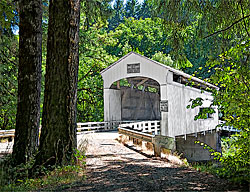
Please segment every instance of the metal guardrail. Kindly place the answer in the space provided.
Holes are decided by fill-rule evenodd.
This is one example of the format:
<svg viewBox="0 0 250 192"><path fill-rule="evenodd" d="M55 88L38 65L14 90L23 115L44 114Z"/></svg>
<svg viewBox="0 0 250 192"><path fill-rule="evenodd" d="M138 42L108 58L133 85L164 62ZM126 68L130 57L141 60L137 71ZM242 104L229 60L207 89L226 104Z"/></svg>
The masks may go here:
<svg viewBox="0 0 250 192"><path fill-rule="evenodd" d="M241 130L237 129L232 126L225 126L221 127L218 127L219 130L233 132L241 132Z"/></svg>

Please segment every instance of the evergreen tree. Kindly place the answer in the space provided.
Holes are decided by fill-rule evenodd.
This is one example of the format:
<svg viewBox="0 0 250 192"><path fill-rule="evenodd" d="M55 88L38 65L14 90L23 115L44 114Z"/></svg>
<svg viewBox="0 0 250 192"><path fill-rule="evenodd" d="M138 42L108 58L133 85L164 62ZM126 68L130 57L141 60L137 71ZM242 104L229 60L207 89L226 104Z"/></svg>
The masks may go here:
<svg viewBox="0 0 250 192"><path fill-rule="evenodd" d="M139 6L138 0L127 0L125 7L125 17L127 18L131 17L138 18L138 13L140 5Z"/></svg>
<svg viewBox="0 0 250 192"><path fill-rule="evenodd" d="M44 100L42 124L42 130L40 140L39 152L36 158L35 166L44 165L44 166L55 165L61 165L70 163L73 157L74 150L76 149L76 108L77 86L79 55L78 51L79 33L80 5L80 0L65 1L61 1L50 1L49 8L49 19L47 47L47 53Z"/></svg>
<svg viewBox="0 0 250 192"><path fill-rule="evenodd" d="M20 19L19 28L19 54L18 77L18 97L16 121L15 140L13 150L13 155L14 161L16 165L27 162L32 156L36 149L38 144L38 140L40 117L40 102L41 80L41 70L42 48L42 0L21 0L19 3L19 8L20 12L19 15Z"/></svg>
<svg viewBox="0 0 250 192"><path fill-rule="evenodd" d="M138 11L138 19L143 18L141 19L150 18L152 17L152 6L150 2L150 0L144 0L142 4L141 6L140 4L140 9Z"/></svg>
<svg viewBox="0 0 250 192"><path fill-rule="evenodd" d="M115 1L113 9L113 14L109 20L108 21L109 23L108 30L112 30L116 28L123 20L124 14L124 9L123 0L115 0Z"/></svg>

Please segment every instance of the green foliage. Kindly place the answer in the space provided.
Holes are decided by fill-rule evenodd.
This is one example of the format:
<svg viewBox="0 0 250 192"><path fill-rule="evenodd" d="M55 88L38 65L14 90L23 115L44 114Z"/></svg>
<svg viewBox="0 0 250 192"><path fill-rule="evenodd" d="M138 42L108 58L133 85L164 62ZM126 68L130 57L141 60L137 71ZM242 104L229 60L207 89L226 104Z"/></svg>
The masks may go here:
<svg viewBox="0 0 250 192"><path fill-rule="evenodd" d="M239 134L231 136L230 138L226 138L222 140L223 150L223 155L220 159L221 164L222 166L221 170L220 175L227 178L239 183L245 183L250 182L250 169L249 171L250 163L250 148L249 150L250 143L250 139L249 141L250 136L249 132L242 131Z"/></svg>
<svg viewBox="0 0 250 192"><path fill-rule="evenodd" d="M16 96L17 94L17 66L18 60L17 56L18 52L17 45L18 43L16 38L12 36L9 37L4 35L0 37L0 92L0 129L13 129L15 126L15 120L17 100Z"/></svg>
<svg viewBox="0 0 250 192"><path fill-rule="evenodd" d="M90 0L92 1L87 0L83 0L82 2L81 0L81 12L80 10L81 18L81 22L84 26L88 28L89 27L94 23L97 23L108 19L108 17L112 14L112 10L110 4L110 2L113 0Z"/></svg>
<svg viewBox="0 0 250 192"><path fill-rule="evenodd" d="M138 0L127 0L125 7L125 16L126 18L133 17L137 18L138 12L138 8L139 4Z"/></svg>
<svg viewBox="0 0 250 192"><path fill-rule="evenodd" d="M109 54L114 55L120 57L124 55L130 51L134 51L142 54L146 56L151 58L155 53L160 51L167 55L169 48L166 43L167 34L162 31L160 20L154 22L152 19L148 18L144 20L137 20L133 18L125 18L123 23L118 26L114 31L109 31L109 36L113 38L116 42L111 45L107 45L105 48Z"/></svg>
<svg viewBox="0 0 250 192"><path fill-rule="evenodd" d="M108 54L104 48L104 45L114 44L114 39L110 38L105 30L103 30L103 24L95 24L87 30L80 30L80 37L79 70L78 79L78 100L77 104L78 116L77 122L96 121L103 121L103 88L102 90L103 83L102 78L99 72L114 62L117 58L114 56Z"/></svg>
<svg viewBox="0 0 250 192"><path fill-rule="evenodd" d="M152 16L152 9L153 7L150 1L151 0L145 0L141 3L143 4L140 4L140 9L139 9L137 14L138 14L137 18L140 19L151 18Z"/></svg>
<svg viewBox="0 0 250 192"><path fill-rule="evenodd" d="M17 16L16 3L12 3L14 2L10 0L1 0L0 5L0 36L7 33L11 33L11 27L15 28L15 27L17 24Z"/></svg>
<svg viewBox="0 0 250 192"><path fill-rule="evenodd" d="M249 171L250 163L250 148L249 150L250 143L250 139L249 141L250 136L248 132L240 132L239 134L233 135L230 137L222 138L222 154L216 151L206 144L199 141L194 142L200 144L204 149L208 150L217 162L218 163L210 163L200 166L199 164L193 166L197 169L210 172L211 173L219 176L223 178L226 178L236 183L246 184L250 182L250 169Z"/></svg>
<svg viewBox="0 0 250 192"><path fill-rule="evenodd" d="M153 55L152 59L168 66L175 68L177 68L177 67L174 63L170 56L168 54L168 56L161 52L157 52Z"/></svg>
<svg viewBox="0 0 250 192"><path fill-rule="evenodd" d="M191 1L186 0L182 1L174 1L152 0L157 14L163 18L166 29L172 28L174 33L172 42L178 44L172 48L175 53L183 54L193 62L197 60L196 57L201 58L202 65L200 66L195 64L195 69L188 70L198 75L198 69L201 69L200 76L207 77L211 76L210 82L218 86L220 90L213 90L214 99L211 108L215 105L224 114L223 119L226 125L232 126L241 130L240 134L234 137L238 138L231 141L231 152L220 158L222 168L220 174L236 181L249 181L249 172L247 166L249 169L249 146L250 106L250 80L249 47L250 5L248 0L234 1L235 0L221 1L201 1L197 0ZM200 99L191 101L193 104L188 107L200 106ZM190 57L193 50L200 53L194 53L194 57ZM185 47L188 49L176 49L176 47ZM203 75L205 70L210 75ZM197 116L202 119L202 113ZM191 42L190 47L187 42ZM208 63L204 67L204 62ZM204 49L206 44L208 48ZM204 114L208 112L204 110ZM186 50L180 52L179 50Z"/></svg>
<svg viewBox="0 0 250 192"><path fill-rule="evenodd" d="M85 180L85 167L86 163L85 161L86 157L85 155L85 151L76 150L75 155L75 159L68 165L60 167L54 167L53 169L49 169L44 167L40 167L37 171L39 176L35 177L30 177L30 171L34 164L34 158L33 158L25 164L20 165L15 167L12 166L12 159L11 155L4 158L0 163L0 191L22 191L45 190L62 190L69 187L77 184L77 182Z"/></svg>
<svg viewBox="0 0 250 192"><path fill-rule="evenodd" d="M211 82L221 87L219 91L214 91L215 98L214 105L220 106L220 110L224 112L224 119L228 124L233 126L244 131L249 132L250 122L250 101L250 66L249 62L250 52L250 39L241 44L237 45L226 52L220 55L218 59L214 61L209 63L210 66L217 66L215 74L211 77Z"/></svg>
<svg viewBox="0 0 250 192"><path fill-rule="evenodd" d="M249 48L250 44L248 40L230 49L226 52L220 55L218 59L209 62L208 65L210 68L215 67L215 73L211 76L210 81L220 87L220 90L212 90L214 97L213 102L210 107L198 114L195 118L196 119L205 117L207 113L214 113L212 106L218 106L220 111L223 112L223 120L225 121L225 125L229 125L241 130L241 132L233 137L222 140L223 148L223 152L221 157L217 156L221 164L221 166L217 174L221 176L232 180L236 182L244 183L250 181L249 171L250 163L250 133L249 129L250 125L250 115L249 111L250 107L250 81ZM191 99L192 104L188 106L193 108L202 105L203 99L201 98L193 99Z"/></svg>
<svg viewBox="0 0 250 192"><path fill-rule="evenodd" d="M113 8L113 14L108 20L108 30L113 30L121 23L122 23L124 16L124 9L123 0L115 0Z"/></svg>

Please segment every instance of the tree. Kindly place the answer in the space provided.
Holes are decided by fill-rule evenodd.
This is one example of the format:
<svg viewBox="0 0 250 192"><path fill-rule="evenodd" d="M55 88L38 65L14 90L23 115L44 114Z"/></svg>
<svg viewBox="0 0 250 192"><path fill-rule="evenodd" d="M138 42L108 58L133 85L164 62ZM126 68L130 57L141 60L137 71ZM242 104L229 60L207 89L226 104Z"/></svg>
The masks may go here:
<svg viewBox="0 0 250 192"><path fill-rule="evenodd" d="M21 0L19 3L19 9L20 11L19 16L20 20L19 27L19 54L18 77L18 97L16 121L15 140L13 149L13 153L14 161L16 165L27 162L31 158L35 151L37 147L38 143L38 139L40 116L40 100L41 78L41 66L42 32L41 26L42 22L42 11L41 7L42 1L40 0Z"/></svg>
<svg viewBox="0 0 250 192"><path fill-rule="evenodd" d="M151 14L152 10L152 6L150 2L150 0L145 0L141 3L143 4L141 5L139 10L138 11L138 19L143 18L141 19L150 18L152 17L152 12Z"/></svg>
<svg viewBox="0 0 250 192"><path fill-rule="evenodd" d="M127 18L132 17L137 18L138 14L139 7L138 7L139 5L138 0L127 0L125 7L125 17Z"/></svg>
<svg viewBox="0 0 250 192"><path fill-rule="evenodd" d="M10 0L0 1L0 75L1 73L0 80L0 129L14 129L15 127L16 116L17 94L17 82L18 48L18 40L13 33L13 30L15 30L18 22L17 12L17 8L16 4Z"/></svg>
<svg viewBox="0 0 250 192"><path fill-rule="evenodd" d="M15 127L15 119L17 107L16 108L17 102L17 78L18 56L18 43L17 38L12 35L4 35L0 36L0 70L0 102L0 129L4 130L9 129L14 129Z"/></svg>
<svg viewBox="0 0 250 192"><path fill-rule="evenodd" d="M113 37L117 42L112 45L106 45L105 48L109 54L119 57L123 56L129 52L134 51L144 55L150 58L152 58L157 52L161 52L166 55L169 54L172 49L171 36L168 31L165 31L162 26L162 21L159 17L154 20L149 18L137 20L133 18L125 18L123 23L118 26L114 31L109 31L109 36ZM176 68L183 68L193 66L187 59L185 62L179 62L178 58L173 58L174 64L171 66L176 66Z"/></svg>
<svg viewBox="0 0 250 192"><path fill-rule="evenodd" d="M101 23L96 23L87 30L80 30L80 42L79 55L80 59L79 64L79 78L78 82L77 113L77 118L78 122L95 121L103 121L103 81L100 72L104 69L109 65L116 61L118 58L107 53L105 49L104 50L105 45L112 45L116 40L109 36L105 29L106 26Z"/></svg>
<svg viewBox="0 0 250 192"><path fill-rule="evenodd" d="M153 55L152 59L166 65L171 67L179 69L178 68L178 66L174 65L174 63L169 55L168 56L161 52L157 52Z"/></svg>
<svg viewBox="0 0 250 192"><path fill-rule="evenodd" d="M18 22L17 11L16 6L17 8L16 3L10 0L5 0L0 2L0 36L6 34L6 32L10 34L12 33L11 28L14 30Z"/></svg>
<svg viewBox="0 0 250 192"><path fill-rule="evenodd" d="M35 166L44 165L44 166L57 165L62 165L70 163L73 157L74 150L76 149L76 108L77 86L79 55L78 51L79 33L80 5L80 0L72 0L70 1L50 1L49 8L49 18L47 46L46 74L45 77L45 88L42 121L42 129L40 141L39 152L36 157Z"/></svg>
<svg viewBox="0 0 250 192"><path fill-rule="evenodd" d="M221 175L241 182L249 182L250 150L250 141L249 143L250 132L249 128L250 124L250 120L249 115L250 105L249 101L250 97L249 93L250 87L250 71L249 50L250 34L249 30L250 22L250 5L248 0L242 0L236 1L232 0L224 1L198 1L200 0L190 1L186 0L182 1L170 1L166 2L162 0L154 0L157 13L162 13L162 17L165 21L167 27L172 25L179 29L183 28L187 28L194 22L196 22L195 29L196 37L202 39L213 39L215 45L214 50L217 54L209 54L209 60L207 60L207 69L215 71L209 80L220 88L220 91L213 90L214 100L211 107L216 106L224 113L225 124L232 126L241 130L240 134L237 134L232 142L233 149L230 154L220 158L223 167ZM179 42L183 43L183 39L179 38ZM193 108L196 101L193 100ZM181 37L186 36L185 32ZM203 115L198 113L198 117Z"/></svg>
<svg viewBox="0 0 250 192"><path fill-rule="evenodd" d="M117 0L114 2L113 11L114 12L111 18L109 18L109 24L108 29L110 30L114 30L123 20L124 15L125 17L124 13L124 9L123 0Z"/></svg>

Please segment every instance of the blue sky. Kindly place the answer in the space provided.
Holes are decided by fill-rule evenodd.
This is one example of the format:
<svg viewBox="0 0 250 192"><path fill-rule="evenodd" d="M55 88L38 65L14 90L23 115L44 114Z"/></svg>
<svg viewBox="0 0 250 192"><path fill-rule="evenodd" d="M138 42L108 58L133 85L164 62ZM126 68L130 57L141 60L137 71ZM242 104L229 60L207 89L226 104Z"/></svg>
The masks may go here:
<svg viewBox="0 0 250 192"><path fill-rule="evenodd" d="M141 3L145 0L138 0L139 3ZM113 5L115 1L115 0L111 3L112 5L113 7ZM127 0L124 0L124 4L125 4Z"/></svg>
<svg viewBox="0 0 250 192"><path fill-rule="evenodd" d="M19 33L19 29L20 28L17 27L13 28L13 30L14 34L18 35ZM139 3L141 3L145 0L138 0ZM112 7L114 3L115 1L115 0L112 2ZM124 0L124 4L125 4L127 0Z"/></svg>

